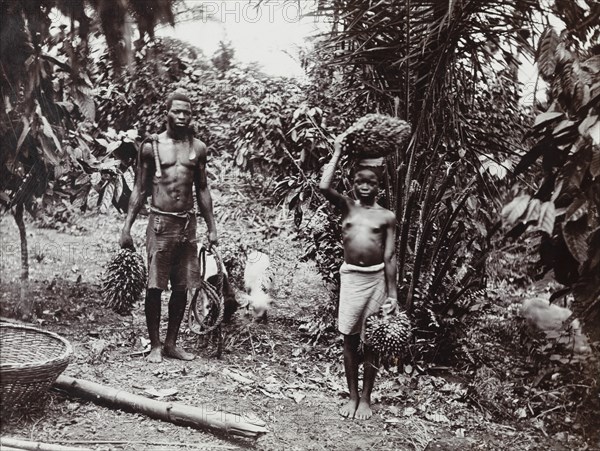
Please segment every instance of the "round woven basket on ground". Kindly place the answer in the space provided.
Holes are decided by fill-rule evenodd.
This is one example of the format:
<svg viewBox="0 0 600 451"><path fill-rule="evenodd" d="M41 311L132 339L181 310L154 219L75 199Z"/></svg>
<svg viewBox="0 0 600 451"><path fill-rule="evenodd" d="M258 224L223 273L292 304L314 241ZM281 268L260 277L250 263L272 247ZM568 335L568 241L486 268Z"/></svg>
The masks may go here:
<svg viewBox="0 0 600 451"><path fill-rule="evenodd" d="M44 394L68 365L72 351L70 343L59 335L32 327L8 323L0 323L0 375L1 395L0 404L3 410L24 404Z"/></svg>

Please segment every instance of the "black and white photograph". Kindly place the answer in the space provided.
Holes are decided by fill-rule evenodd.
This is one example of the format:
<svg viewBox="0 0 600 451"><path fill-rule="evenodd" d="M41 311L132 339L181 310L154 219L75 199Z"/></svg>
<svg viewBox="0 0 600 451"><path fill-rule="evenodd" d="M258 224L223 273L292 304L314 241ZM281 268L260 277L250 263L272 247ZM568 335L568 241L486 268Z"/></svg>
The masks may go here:
<svg viewBox="0 0 600 451"><path fill-rule="evenodd" d="M300 451L463 451L467 450L600 451L600 0L0 0L0 451L208 451L231 450Z"/></svg>

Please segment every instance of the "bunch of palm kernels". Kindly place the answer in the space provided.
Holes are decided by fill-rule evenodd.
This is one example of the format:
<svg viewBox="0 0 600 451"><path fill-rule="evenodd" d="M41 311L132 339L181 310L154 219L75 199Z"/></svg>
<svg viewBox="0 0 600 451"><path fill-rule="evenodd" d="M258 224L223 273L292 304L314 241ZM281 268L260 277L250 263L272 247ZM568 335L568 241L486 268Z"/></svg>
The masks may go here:
<svg viewBox="0 0 600 451"><path fill-rule="evenodd" d="M399 149L405 149L412 131L409 123L403 120L387 115L373 113L363 116L344 132L344 137L342 142L350 155L360 158L375 158L385 156Z"/></svg>
<svg viewBox="0 0 600 451"><path fill-rule="evenodd" d="M132 249L121 249L108 264L102 279L102 287L107 301L107 305L117 313L124 315L130 313L134 306L140 299L143 291L146 285L147 274L145 265L142 257Z"/></svg>
<svg viewBox="0 0 600 451"><path fill-rule="evenodd" d="M379 353L381 357L388 358L401 357L406 351L408 344L412 337L412 326L410 320L404 311L401 311L396 314L385 317L378 315L373 315L367 319L365 334L365 342Z"/></svg>

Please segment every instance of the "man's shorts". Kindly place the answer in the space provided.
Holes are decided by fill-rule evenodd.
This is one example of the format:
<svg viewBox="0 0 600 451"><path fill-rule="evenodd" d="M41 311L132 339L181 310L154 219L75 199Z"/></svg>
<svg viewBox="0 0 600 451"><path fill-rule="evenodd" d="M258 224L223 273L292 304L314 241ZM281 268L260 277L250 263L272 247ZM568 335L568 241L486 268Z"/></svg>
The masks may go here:
<svg viewBox="0 0 600 451"><path fill-rule="evenodd" d="M148 262L148 277L147 288L166 290L170 281L172 290L182 290L201 287L201 283L196 232L196 221L195 214L191 213L184 217L178 217L152 212L149 216L146 238L146 242Z"/></svg>

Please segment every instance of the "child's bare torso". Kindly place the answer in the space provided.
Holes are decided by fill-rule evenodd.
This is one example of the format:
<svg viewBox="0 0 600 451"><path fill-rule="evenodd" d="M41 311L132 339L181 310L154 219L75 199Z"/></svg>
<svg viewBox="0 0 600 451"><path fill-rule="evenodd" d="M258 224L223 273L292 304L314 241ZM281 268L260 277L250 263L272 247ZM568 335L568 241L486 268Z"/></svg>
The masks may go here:
<svg viewBox="0 0 600 451"><path fill-rule="evenodd" d="M371 207L366 207L359 205L354 201L348 201L348 212L342 219L342 233L344 248L344 259L346 263L361 266L370 266L379 264L384 261L384 245L391 212L383 208L377 204Z"/></svg>

